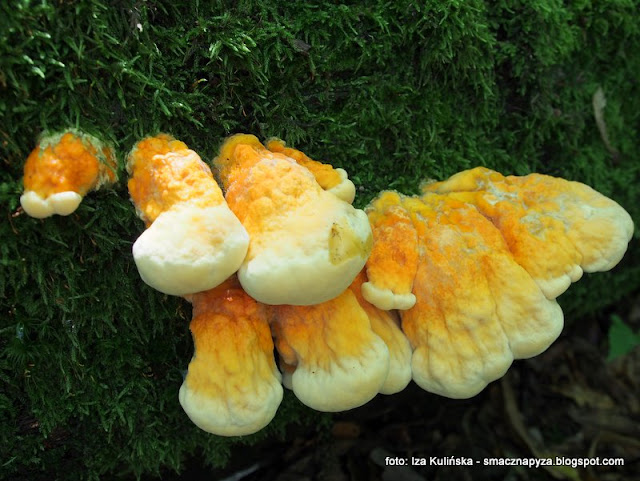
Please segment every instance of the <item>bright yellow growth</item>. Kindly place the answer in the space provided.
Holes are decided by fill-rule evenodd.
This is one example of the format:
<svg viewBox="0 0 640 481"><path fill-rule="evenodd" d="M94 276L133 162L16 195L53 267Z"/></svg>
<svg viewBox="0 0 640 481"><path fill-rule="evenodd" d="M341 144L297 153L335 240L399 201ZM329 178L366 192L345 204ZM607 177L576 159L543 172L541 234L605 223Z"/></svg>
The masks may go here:
<svg viewBox="0 0 640 481"><path fill-rule="evenodd" d="M227 201L235 205L235 195L229 187L234 184L244 186L250 185L251 189L245 192L243 187L238 194L251 201L268 197L275 197L274 201L284 210L294 206L286 204L298 204L297 200L309 196L315 183L312 176L308 173L301 175L301 171L292 160L282 154L269 152L254 136L241 134L230 138L222 147L220 155L215 161L216 166L219 170L220 176L228 194ZM255 168L259 163L264 163L259 167Z"/></svg>
<svg viewBox="0 0 640 481"><path fill-rule="evenodd" d="M633 233L633 223L628 213L615 202L583 184L540 174L531 174L523 177L503 176L499 173L482 167L461 172L444 181L423 186L424 193L435 192L472 204L499 229L516 261L528 271L549 299L554 299L581 277L583 271L590 272L609 270L619 262Z"/></svg>
<svg viewBox="0 0 640 481"><path fill-rule="evenodd" d="M357 358L362 356L371 333L369 319L352 292L349 289L335 299L311 306L273 306L277 321L271 324L277 340L276 345L287 364L294 365L302 358L305 362L329 371L333 363L339 363L339 358ZM286 354L295 352L298 359L286 356Z"/></svg>
<svg viewBox="0 0 640 481"><path fill-rule="evenodd" d="M266 316L265 308L247 295L240 287L236 278L232 277L216 288L191 296L193 307L193 318L190 325L195 347L195 357L189 368L189 375L186 381L189 389L211 398L219 397L221 392L230 391L236 396L242 395L243 389L255 383L257 378L270 379L273 375L273 361L266 362L273 359L273 343Z"/></svg>
<svg viewBox="0 0 640 481"><path fill-rule="evenodd" d="M180 403L192 421L204 431L223 436L234 436L251 434L263 428L272 420L282 399L281 376L277 369L273 354L273 344L267 318L266 307L256 302L240 288L237 278L233 276L216 288L190 296L193 306L193 318L190 325L195 347L195 352L179 394Z"/></svg>
<svg viewBox="0 0 640 481"><path fill-rule="evenodd" d="M305 174L293 161L284 155L268 151L255 136L246 134L237 134L226 140L214 162L226 192L226 200L231 208L250 233L275 231L278 227L272 224L272 216L281 215L315 198L318 188L310 173ZM308 218L308 222L313 222L314 218ZM304 230L304 226L300 224L300 230Z"/></svg>
<svg viewBox="0 0 640 481"><path fill-rule="evenodd" d="M259 152L265 152L266 150L258 138L250 134L237 134L227 138L222 145L218 156L215 160L215 165L218 170L219 177L225 189L231 184L237 182L242 182L249 170L260 158L258 155L252 155L252 150L254 149ZM242 147L240 150L246 152L242 156L235 148Z"/></svg>
<svg viewBox="0 0 640 481"><path fill-rule="evenodd" d="M302 152L296 149L287 146L282 140L276 139L272 139L266 142L266 148L273 152L280 153L295 160L299 164L311 171L319 185L326 191L340 184L343 180L337 171L331 165L316 161L312 159Z"/></svg>
<svg viewBox="0 0 640 481"><path fill-rule="evenodd" d="M411 360L412 350L409 342L400 329L397 311L389 311L380 309L367 301L362 294L362 285L368 280L363 269L348 288L355 296L358 302L369 318L372 331L382 339L389 350L390 358L389 374L380 390L382 394L391 394L402 391L411 380Z"/></svg>
<svg viewBox="0 0 640 481"><path fill-rule="evenodd" d="M166 134L159 134L158 136L146 138L136 144L128 157L127 168L131 176L128 185L132 200L147 223L153 222L161 212L168 210L175 204L187 202L195 206L205 207L221 204L224 200L221 190L213 178L211 171L195 152L189 149L186 144Z"/></svg>
<svg viewBox="0 0 640 481"><path fill-rule="evenodd" d="M317 410L334 412L357 407L369 401L379 392L388 376L390 364L389 351L383 340L374 333L367 314L351 290L347 289L337 297L317 305L303 306L282 305L273 307L271 325L278 351L286 366L285 381L290 377L290 385L296 395L304 404Z"/></svg>
<svg viewBox="0 0 640 481"><path fill-rule="evenodd" d="M419 256L418 242L416 229L402 204L402 197L395 192L389 191L380 194L366 210L372 229L374 240L373 248L367 264L367 278L380 289L388 289L397 294L407 294L411 293Z"/></svg>
<svg viewBox="0 0 640 481"><path fill-rule="evenodd" d="M26 161L24 169L24 183L25 191L36 191L40 197L45 198L53 194L64 192L75 192L83 196L89 191L100 186L103 182L115 182L117 161L112 150L106 146L102 146L98 140L88 135L67 132L61 135L43 139L30 154Z"/></svg>
<svg viewBox="0 0 640 481"><path fill-rule="evenodd" d="M323 190L309 170L284 154L267 150L254 135L239 134L230 137L221 146L219 154L214 160L224 188L227 203L247 231L250 237L248 253L238 273L243 288L256 299L267 304L311 305L328 300L343 292L362 268L371 249L372 239L370 226L364 212L354 208L337 194Z"/></svg>

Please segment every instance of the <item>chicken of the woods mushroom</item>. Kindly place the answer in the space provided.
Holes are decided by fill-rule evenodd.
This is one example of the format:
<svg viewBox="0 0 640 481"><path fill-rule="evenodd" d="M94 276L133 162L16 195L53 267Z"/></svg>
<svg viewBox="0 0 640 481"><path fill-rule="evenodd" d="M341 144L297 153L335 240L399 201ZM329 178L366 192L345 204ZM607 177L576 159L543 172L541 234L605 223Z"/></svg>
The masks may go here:
<svg viewBox="0 0 640 481"><path fill-rule="evenodd" d="M190 325L194 343L194 354L179 393L180 403L191 420L200 428L210 433L226 436L236 436L254 433L266 426L273 418L282 399L283 393L280 374L276 366L273 354L274 346L269 328L267 307L250 298L241 288L236 277L232 277L213 289L188 296L193 306L193 318Z"/></svg>
<svg viewBox="0 0 640 481"><path fill-rule="evenodd" d="M335 298L320 304L311 306L296 306L288 305L272 306L270 320L284 375L284 382L304 404L317 410L331 412L348 410L363 405L378 393L391 394L403 390L411 379L410 363L411 349L406 338L399 329L398 322L393 313L376 308L361 297L360 287L365 278L362 271L346 291Z"/></svg>
<svg viewBox="0 0 640 481"><path fill-rule="evenodd" d="M610 270L622 259L635 226L624 208L584 184L538 174L510 177L482 167L461 172L442 182L425 183L418 197L390 191L381 192L363 212L352 207L356 189L344 170L314 160L276 138L263 144L253 135L239 134L226 139L214 161L224 194L207 165L183 143L164 133L138 141L128 156L129 190L137 212L148 227L133 245L133 255L142 279L160 292L183 296L193 304L192 332L195 351L179 394L180 403L193 422L207 432L226 436L251 434L269 424L282 400L282 382L307 406L321 411L340 411L363 405L378 393L391 394L403 390L411 379L427 391L454 398L469 398L506 372L513 360L535 356L547 349L563 329L563 313L555 299L586 272ZM112 150L86 135L71 131L42 140L25 165L25 192L21 199L24 210L33 217L72 213L85 193L115 179L116 165ZM277 370L274 347L283 375Z"/></svg>
<svg viewBox="0 0 640 481"><path fill-rule="evenodd" d="M222 145L214 163L219 172L228 205L241 221L249 234L250 240L248 252L238 272L240 283L250 296L261 302L274 305L314 305L335 298L346 289L364 266L372 247L372 234L366 214L321 187L312 172L283 153L267 150L254 135L240 134L229 137Z"/></svg>
<svg viewBox="0 0 640 481"><path fill-rule="evenodd" d="M20 199L21 206L28 215L35 218L45 218L56 214L64 216L69 215L75 211L87 193L117 180L117 162L112 148L93 136L76 130L71 129L55 134L42 136L35 148L27 158L24 168L24 192Z"/></svg>
<svg viewBox="0 0 640 481"><path fill-rule="evenodd" d="M585 184L540 174L532 174L525 176L506 176L486 168L480 167L456 174L444 182L426 184L422 187L425 193L434 192L448 195L473 205L499 229L516 261L526 269L549 299L555 299L586 272L598 272L610 270L622 259L633 233L634 226L630 215L618 204Z"/></svg>
<svg viewBox="0 0 640 481"><path fill-rule="evenodd" d="M141 140L135 145L128 157L127 169L130 175L128 185L130 194L139 216L146 222L147 228L138 238L133 246L133 256L142 279L153 288L170 295L186 295L214 288L235 273L245 258L249 243L248 233L228 206L209 168L194 151L189 149L184 143L164 133Z"/></svg>
<svg viewBox="0 0 640 481"><path fill-rule="evenodd" d="M448 181L424 184L422 196L407 197L395 192L382 192L367 209L374 235L374 246L366 267L369 280L361 286L363 296L378 307L399 309L403 329L413 348L412 375L417 384L431 392L454 398L474 396L490 382L502 376L514 359L527 358L543 352L560 334L563 324L563 313L554 299L585 272L592 272L611 269L622 258L633 233L633 223L627 212L616 203L583 184L537 174L521 177L505 176L485 168L477 168L454 175Z"/></svg>

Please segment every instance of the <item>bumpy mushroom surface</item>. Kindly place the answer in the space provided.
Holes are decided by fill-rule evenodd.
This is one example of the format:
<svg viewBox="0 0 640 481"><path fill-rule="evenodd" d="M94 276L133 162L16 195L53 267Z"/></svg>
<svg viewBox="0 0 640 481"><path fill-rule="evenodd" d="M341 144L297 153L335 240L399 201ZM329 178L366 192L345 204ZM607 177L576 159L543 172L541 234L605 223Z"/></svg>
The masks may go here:
<svg viewBox="0 0 640 481"><path fill-rule="evenodd" d="M634 227L631 217L620 205L584 184L540 174L531 174L523 177L507 176L482 167L458 173L447 180L423 186L424 192L447 193L451 196L472 204L499 228L517 262L529 272L548 298L553 299L561 294L585 272L606 271L615 266L621 259L633 234Z"/></svg>
<svg viewBox="0 0 640 481"><path fill-rule="evenodd" d="M383 340L373 331L369 318L350 289L335 298L317 305L305 306L280 305L271 307L271 317L270 322L277 349L283 362L284 382L305 405L317 410L329 412L343 411L363 405L375 396L386 381L389 371L389 351Z"/></svg>
<svg viewBox="0 0 640 481"><path fill-rule="evenodd" d="M371 254L367 263L366 271L368 279L362 286L362 294L366 300L382 310L403 309L410 309L417 301L412 291L414 278L416 274L420 254L419 250L417 232L406 209L402 205L403 196L393 191L382 192L366 209L372 229L374 242Z"/></svg>
<svg viewBox="0 0 640 481"><path fill-rule="evenodd" d="M339 198L351 204L355 198L355 187L352 181L348 179L348 173L343 169L339 168L335 169L330 165L312 159L302 152L296 149L286 146L285 142L279 139L272 138L268 140L265 145L267 149L273 152L281 153L288 157L293 159L299 164L307 168L314 176L319 185L325 190L331 192Z"/></svg>
<svg viewBox="0 0 640 481"><path fill-rule="evenodd" d="M251 239L247 255L238 272L239 279L243 287L252 297L267 304L311 305L320 303L336 297L347 288L364 265L371 249L372 235L366 214L322 189L311 172L283 154L269 151L252 135L238 134L226 140L214 162L219 172L229 206L245 227Z"/></svg>
<svg viewBox="0 0 640 481"><path fill-rule="evenodd" d="M69 130L64 132L43 137L27 159L24 168L24 192L20 199L23 209L30 217L45 218L55 214L67 216L74 212L81 202L83 197L90 191L117 180L117 163L112 149L93 136L74 130Z"/></svg>
<svg viewBox="0 0 640 481"><path fill-rule="evenodd" d="M138 141L129 155L127 169L131 176L128 185L130 194L139 215L146 223L148 227L133 245L133 255L141 278L152 287L164 293L174 295L184 295L207 290L216 286L236 272L247 252L249 241L247 232L225 202L223 195L209 168L194 151L190 150L184 143L164 134Z"/></svg>
<svg viewBox="0 0 640 481"><path fill-rule="evenodd" d="M193 307L193 318L190 325L195 347L194 355L179 393L180 403L191 420L200 428L210 433L225 436L251 435L266 426L273 418L282 399L283 391L273 354L273 344L267 320L266 307L256 302L242 290L234 276L216 288L190 296Z"/></svg>
<svg viewBox="0 0 640 481"><path fill-rule="evenodd" d="M412 364L413 379L426 390L449 397L464 398L475 395L490 382L502 376L515 358L531 357L545 350L560 334L563 324L562 312L557 303L546 298L531 277L512 257L499 231L473 206L442 195L429 194L421 198L408 198L403 202L416 227L422 252L414 284L415 307L401 312L402 328L414 348Z"/></svg>

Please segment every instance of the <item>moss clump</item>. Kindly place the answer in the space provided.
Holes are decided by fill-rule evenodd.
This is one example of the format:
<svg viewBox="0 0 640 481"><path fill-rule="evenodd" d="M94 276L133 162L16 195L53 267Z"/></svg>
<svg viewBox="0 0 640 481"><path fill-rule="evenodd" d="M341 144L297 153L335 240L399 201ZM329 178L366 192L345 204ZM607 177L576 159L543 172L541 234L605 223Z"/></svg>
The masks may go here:
<svg viewBox="0 0 640 481"><path fill-rule="evenodd" d="M557 0L501 1L393 2L304 3L252 1L228 2L79 0L66 2L16 0L0 5L0 161L0 204L4 220L0 225L0 377L0 457L6 477L59 479L128 473L156 473L162 468L178 469L197 449L212 464L223 464L234 441L206 435L190 423L178 405L177 392L191 354L187 304L152 291L139 280L129 249L143 226L135 217L124 185L90 194L72 216L38 221L17 213L23 162L41 131L76 127L116 144L123 169L123 156L141 136L165 130L210 159L224 136L237 131L284 139L291 145L348 170L358 189L360 207L381 189L394 188L411 194L425 177L440 178L479 164L507 173L523 174L535 171L583 181L625 206L636 220L640 217L639 172L640 84L640 27L634 0L561 2ZM601 309L640 287L640 268L636 239L622 265L610 273L585 278L560 299L569 323L581 314ZM253 439L279 433L286 424L311 414L288 396L274 424ZM592 98L600 87L608 100L603 114L611 149L605 144L595 121Z"/></svg>

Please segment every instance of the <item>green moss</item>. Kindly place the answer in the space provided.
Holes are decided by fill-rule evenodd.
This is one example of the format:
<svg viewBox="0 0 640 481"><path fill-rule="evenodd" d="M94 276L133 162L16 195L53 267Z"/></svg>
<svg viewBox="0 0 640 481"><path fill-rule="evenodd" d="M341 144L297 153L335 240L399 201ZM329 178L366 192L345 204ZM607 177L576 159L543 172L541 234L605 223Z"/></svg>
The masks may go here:
<svg viewBox="0 0 640 481"><path fill-rule="evenodd" d="M130 246L144 226L135 217L124 184L89 195L71 217L36 220L17 213L23 163L41 131L76 127L115 144L123 168L124 155L141 136L167 130L210 159L225 135L246 131L262 138L277 136L311 155L347 169L358 187L357 205L362 206L379 190L393 188L411 194L425 177L441 178L479 163L506 173L543 172L585 182L624 205L636 220L640 217L639 173L640 87L640 29L633 0L562 2L555 0L507 1L391 2L303 3L254 1L228 2L156 1L114 2L83 0L56 2L16 0L0 5L0 210L0 379L0 457L5 475L42 479L158 472L162 468L177 469L196 452L213 465L223 464L235 442L205 434L187 421L176 396L192 350L188 329L189 309L185 302L155 293L140 281L131 258ZM640 287L637 234L626 258L613 272L585 277L560 299L568 321L603 308ZM317 419L289 395L273 424L249 440L282 433L287 423ZM606 148L594 119L592 96L601 86L608 102L603 115L615 155Z"/></svg>

